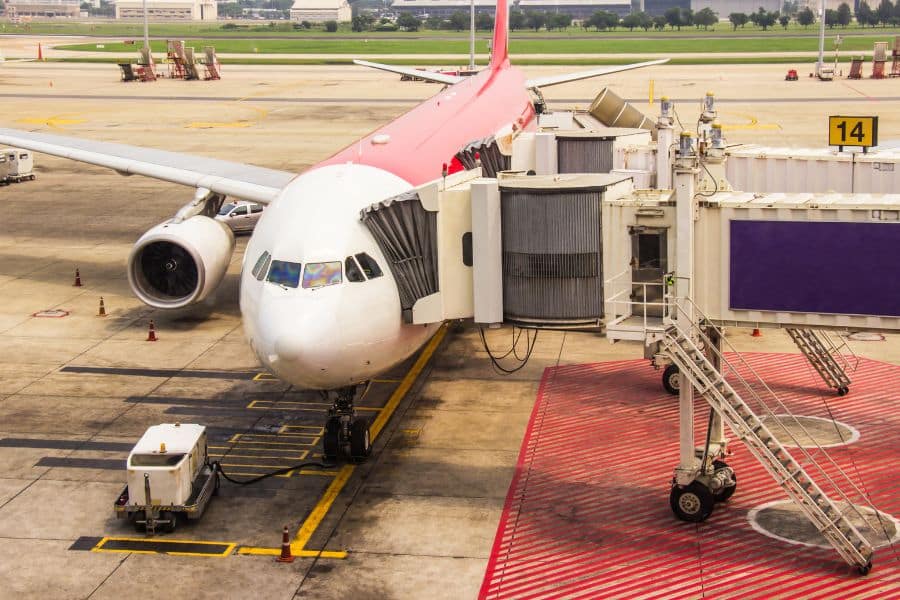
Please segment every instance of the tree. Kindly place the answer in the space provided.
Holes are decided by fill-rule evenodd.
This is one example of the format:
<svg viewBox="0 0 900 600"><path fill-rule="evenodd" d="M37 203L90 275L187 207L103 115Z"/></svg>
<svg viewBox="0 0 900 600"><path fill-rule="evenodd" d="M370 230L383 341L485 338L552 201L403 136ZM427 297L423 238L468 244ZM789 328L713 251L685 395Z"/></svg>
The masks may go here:
<svg viewBox="0 0 900 600"><path fill-rule="evenodd" d="M470 20L470 15L463 11L454 11L449 18L449 28L458 31L469 28Z"/></svg>
<svg viewBox="0 0 900 600"><path fill-rule="evenodd" d="M634 13L634 12L629 14L622 18L621 23L623 27L628 29L629 31L633 31L635 28L640 27L640 20L638 13Z"/></svg>
<svg viewBox="0 0 900 600"><path fill-rule="evenodd" d="M679 7L673 7L665 11L664 16L667 23L673 29L677 28L680 31L681 26L685 23L683 22L682 9Z"/></svg>
<svg viewBox="0 0 900 600"><path fill-rule="evenodd" d="M761 6L758 11L750 16L750 20L756 25L760 27L765 31L777 22L779 15L778 11L772 12L768 12Z"/></svg>
<svg viewBox="0 0 900 600"><path fill-rule="evenodd" d="M856 12L856 19L859 25L862 27L869 25L873 27L878 23L878 18L876 13L871 8L867 2L863 1L859 5Z"/></svg>
<svg viewBox="0 0 900 600"><path fill-rule="evenodd" d="M743 13L730 13L729 16L729 20L733 26L733 30L735 30L739 27L744 27L749 20L748 14Z"/></svg>
<svg viewBox="0 0 900 600"><path fill-rule="evenodd" d="M371 14L365 13L360 13L352 17L351 26L352 31L357 32L369 31L373 27L375 20Z"/></svg>
<svg viewBox="0 0 900 600"><path fill-rule="evenodd" d="M830 9L826 9L825 16L825 25L829 28L833 28L838 22L838 14L836 10Z"/></svg>
<svg viewBox="0 0 900 600"><path fill-rule="evenodd" d="M663 15L659 15L652 18L653 25L656 30L660 31L664 30L664 29L667 24L667 19Z"/></svg>
<svg viewBox="0 0 900 600"><path fill-rule="evenodd" d="M644 12L639 12L637 13L639 20L640 26L644 31L648 31L654 24L653 19L648 13Z"/></svg>
<svg viewBox="0 0 900 600"><path fill-rule="evenodd" d="M786 14L784 14L780 16L778 20L780 25L786 30L791 20L790 16Z"/></svg>
<svg viewBox="0 0 900 600"><path fill-rule="evenodd" d="M509 27L511 31L516 31L525 27L526 26L525 17L524 13L517 9L512 9L509 13Z"/></svg>
<svg viewBox="0 0 900 600"><path fill-rule="evenodd" d="M333 33L338 30L338 25L337 21L333 20L329 20L324 22L324 27L326 32Z"/></svg>
<svg viewBox="0 0 900 600"><path fill-rule="evenodd" d="M525 11L525 22L527 26L535 31L539 30L545 25L547 18L546 13L541 11Z"/></svg>
<svg viewBox="0 0 900 600"><path fill-rule="evenodd" d="M487 13L481 12L476 13L475 23L476 29L481 30L492 30L494 26L494 17Z"/></svg>
<svg viewBox="0 0 900 600"><path fill-rule="evenodd" d="M801 10L797 14L797 22L805 28L814 23L816 19L815 15L812 10L808 6Z"/></svg>
<svg viewBox="0 0 900 600"><path fill-rule="evenodd" d="M421 20L410 12L402 12L398 15L396 23L399 27L407 31L418 31L422 24Z"/></svg>
<svg viewBox="0 0 900 600"><path fill-rule="evenodd" d="M893 6L890 0L881 0L881 1L878 7L875 11L879 22L883 26L887 26L891 22L893 14Z"/></svg>
<svg viewBox="0 0 900 600"><path fill-rule="evenodd" d="M841 27L845 27L851 22L852 16L851 10L849 6L846 2L842 2L838 7L837 12L837 22Z"/></svg>
<svg viewBox="0 0 900 600"><path fill-rule="evenodd" d="M571 25L573 18L571 15L563 13L551 13L547 15L547 29L550 30L556 29L560 30L564 30Z"/></svg>
<svg viewBox="0 0 900 600"><path fill-rule="evenodd" d="M693 23L698 27L702 26L707 31L709 26L714 25L718 22L718 14L708 7L706 7L696 13L693 17Z"/></svg>

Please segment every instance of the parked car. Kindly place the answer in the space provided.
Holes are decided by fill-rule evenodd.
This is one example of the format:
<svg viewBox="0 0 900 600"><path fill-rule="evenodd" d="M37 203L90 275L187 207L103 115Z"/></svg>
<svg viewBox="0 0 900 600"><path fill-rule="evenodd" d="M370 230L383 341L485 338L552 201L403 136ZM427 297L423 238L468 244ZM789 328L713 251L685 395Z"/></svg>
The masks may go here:
<svg viewBox="0 0 900 600"><path fill-rule="evenodd" d="M243 201L238 201L224 204L215 218L229 226L233 232L237 233L246 232L252 232L262 213L265 206L261 204Z"/></svg>

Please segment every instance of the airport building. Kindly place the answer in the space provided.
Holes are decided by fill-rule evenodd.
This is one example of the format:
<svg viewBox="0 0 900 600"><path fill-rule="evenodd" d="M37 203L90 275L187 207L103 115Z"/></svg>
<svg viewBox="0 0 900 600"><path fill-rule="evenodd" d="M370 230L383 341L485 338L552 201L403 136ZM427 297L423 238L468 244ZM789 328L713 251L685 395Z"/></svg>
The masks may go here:
<svg viewBox="0 0 900 600"><path fill-rule="evenodd" d="M18 17L78 17L80 12L80 0L6 0L6 10L8 15L14 14Z"/></svg>
<svg viewBox="0 0 900 600"><path fill-rule="evenodd" d="M780 11L784 0L522 0L516 5L520 11L538 11L569 14L576 19L585 19L599 11L608 11L624 16L632 12L643 11L655 16L664 14L668 10L674 7L685 9L691 9L696 12L708 7L718 14L719 18L724 20L732 13L755 13L761 7L768 11ZM421 17L448 17L453 13L458 11L469 12L470 0L397 0L392 4L392 9L399 12L408 12ZM475 0L475 11L493 14L495 9L495 0ZM843 0L826 0L833 9Z"/></svg>
<svg viewBox="0 0 900 600"><path fill-rule="evenodd" d="M218 18L216 0L147 0L148 17L152 21L175 20L214 21ZM143 0L117 0L115 6L115 19L143 19Z"/></svg>
<svg viewBox="0 0 900 600"><path fill-rule="evenodd" d="M347 22L351 21L352 15L351 8L347 0L296 0L293 5L290 11L290 17L292 21L307 21L311 23L319 23L328 21Z"/></svg>

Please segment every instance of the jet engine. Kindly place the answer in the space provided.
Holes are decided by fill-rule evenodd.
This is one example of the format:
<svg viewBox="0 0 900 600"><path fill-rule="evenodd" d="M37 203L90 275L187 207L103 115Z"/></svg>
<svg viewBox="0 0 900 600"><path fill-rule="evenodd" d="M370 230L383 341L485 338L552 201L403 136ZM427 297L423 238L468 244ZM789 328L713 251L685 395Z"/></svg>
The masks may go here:
<svg viewBox="0 0 900 600"><path fill-rule="evenodd" d="M230 230L213 219L206 216L197 215L183 220L176 219L165 222L149 230L137 241L130 254L128 264L128 277L132 290L144 303L155 308L174 309L202 301L221 283L230 261L235 245L234 237Z"/></svg>

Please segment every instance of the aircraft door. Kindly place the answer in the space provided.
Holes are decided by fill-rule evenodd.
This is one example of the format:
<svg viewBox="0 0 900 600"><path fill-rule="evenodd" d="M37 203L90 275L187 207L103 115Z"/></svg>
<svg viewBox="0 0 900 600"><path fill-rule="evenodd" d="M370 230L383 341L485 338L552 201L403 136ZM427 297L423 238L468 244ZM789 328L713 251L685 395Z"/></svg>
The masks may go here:
<svg viewBox="0 0 900 600"><path fill-rule="evenodd" d="M663 228L656 228L640 226L634 226L629 228L632 250L632 291L631 298L633 302L649 304L645 307L647 316L658 317L663 317L663 299L664 285L663 278L668 269L667 250L667 230ZM644 308L636 305L631 312L636 316L642 316Z"/></svg>

